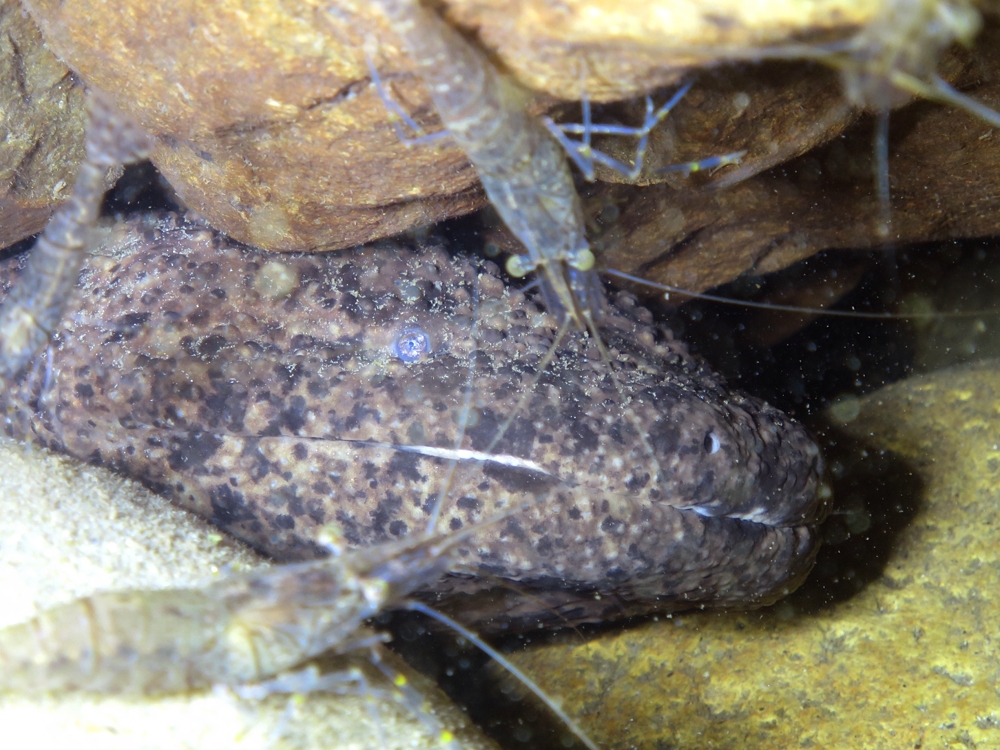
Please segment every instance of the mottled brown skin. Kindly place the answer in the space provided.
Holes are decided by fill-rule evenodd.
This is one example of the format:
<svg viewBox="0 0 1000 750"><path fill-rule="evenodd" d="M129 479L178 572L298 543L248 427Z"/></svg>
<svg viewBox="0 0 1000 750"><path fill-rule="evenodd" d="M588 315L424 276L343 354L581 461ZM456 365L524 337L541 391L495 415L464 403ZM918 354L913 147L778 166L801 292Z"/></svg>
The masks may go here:
<svg viewBox="0 0 1000 750"><path fill-rule="evenodd" d="M582 332L567 332L560 340L553 318L498 277L494 264L429 247L374 246L335 256L268 256L235 245L209 230L168 215L117 226L105 246L90 257L53 348L3 396L8 433L30 430L41 443L140 478L173 500L280 560L308 559L322 553L314 538L325 524L337 523L350 545L365 545L425 530L437 497L445 496L439 528L459 528L536 497L529 509L479 531L462 547L460 568L438 586L463 619L487 630L600 620L655 609L766 604L792 590L812 565L826 503L820 488L821 458L805 430L772 407L729 390L627 296L620 294L602 327L620 388L594 342ZM428 448L472 450L449 472L450 461L428 454ZM420 345L425 335L430 349L405 362L399 342ZM484 594L499 578L516 581L519 593ZM15 259L0 276L6 289L18 273ZM555 341L554 357L541 368Z"/></svg>

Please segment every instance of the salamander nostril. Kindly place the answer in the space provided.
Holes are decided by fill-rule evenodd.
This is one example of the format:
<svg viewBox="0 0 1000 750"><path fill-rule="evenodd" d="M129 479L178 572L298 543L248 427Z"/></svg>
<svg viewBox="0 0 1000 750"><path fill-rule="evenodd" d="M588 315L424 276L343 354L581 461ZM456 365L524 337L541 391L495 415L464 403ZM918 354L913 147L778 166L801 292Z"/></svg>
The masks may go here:
<svg viewBox="0 0 1000 750"><path fill-rule="evenodd" d="M721 444L717 436L710 430L704 437L703 445L706 452L710 454L715 454L720 450Z"/></svg>

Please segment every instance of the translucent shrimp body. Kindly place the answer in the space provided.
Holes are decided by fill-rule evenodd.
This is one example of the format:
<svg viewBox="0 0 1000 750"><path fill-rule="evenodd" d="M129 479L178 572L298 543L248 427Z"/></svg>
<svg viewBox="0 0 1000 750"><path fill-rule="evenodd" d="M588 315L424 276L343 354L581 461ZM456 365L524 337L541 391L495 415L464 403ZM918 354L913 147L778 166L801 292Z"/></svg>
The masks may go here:
<svg viewBox="0 0 1000 750"><path fill-rule="evenodd" d="M0 693L83 692L128 696L177 694L226 685L246 699L261 699L272 693L368 690L364 675L356 668L323 674L314 666L288 671L321 655L367 650L372 665L391 681L399 698L435 733L442 746L455 747L455 736L428 713L429 705L400 672L384 662L378 644L386 639L366 626L367 619L390 607L408 607L407 596L418 588L434 583L454 564L456 542L524 508L516 505L485 522L437 535L416 536L345 553L335 544L328 559L237 573L201 587L99 593L48 609L28 621L0 629ZM468 629L423 605L413 604L415 608L452 627L496 659L552 710L588 749L597 748L566 712L528 677Z"/></svg>
<svg viewBox="0 0 1000 750"><path fill-rule="evenodd" d="M313 562L279 566L226 577L203 588L98 593L45 611L32 620L0 630L0 689L28 693L47 691L84 691L108 694L158 694L184 692L220 684L239 685L268 678L329 650L344 652L373 642L364 620L399 601L412 591L435 581L449 564L448 546L462 534L449 537L416 538L376 546Z"/></svg>
<svg viewBox="0 0 1000 750"><path fill-rule="evenodd" d="M690 48L691 52L710 53L729 60L798 59L814 60L838 71L842 83L844 102L821 117L812 129L816 134L828 130L850 110L867 110L876 114L873 169L880 212L876 232L888 240L891 227L889 172L889 112L915 96L963 110L994 127L1000 127L1000 113L983 103L957 90L937 73L940 58L947 49L957 43L969 48L982 25L982 17L976 3L969 0L883 0L871 6L876 9L869 22L848 39L827 43L791 43L759 48ZM800 152L798 143L794 141L764 160L756 159L716 181L714 187L723 188L735 184ZM685 48L671 47L673 53L685 52Z"/></svg>
<svg viewBox="0 0 1000 750"><path fill-rule="evenodd" d="M502 218L527 249L527 256L513 256L508 263L508 272L517 277L535 269L541 272L545 303L551 311L562 311L584 328L583 315L599 312L603 304L603 294L586 237L580 201L562 147L541 122L528 114L517 101L511 84L503 80L489 60L439 17L413 0L377 0L426 82L442 122L475 167L488 197Z"/></svg>
<svg viewBox="0 0 1000 750"><path fill-rule="evenodd" d="M840 71L847 100L854 106L881 110L900 105L915 94L964 108L993 124L998 120L996 113L955 91L936 74L940 55L956 41L968 47L982 26L982 20L978 10L967 0L887 0L871 23L859 31L857 35L841 45L831 45L828 56L823 57L821 45L819 58Z"/></svg>

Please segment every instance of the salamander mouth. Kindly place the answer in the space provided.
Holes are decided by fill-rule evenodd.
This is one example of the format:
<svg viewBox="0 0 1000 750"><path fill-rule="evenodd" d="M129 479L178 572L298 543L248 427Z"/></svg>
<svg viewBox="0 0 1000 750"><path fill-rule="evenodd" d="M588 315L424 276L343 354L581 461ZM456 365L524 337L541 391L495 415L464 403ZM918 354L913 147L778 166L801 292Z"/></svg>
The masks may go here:
<svg viewBox="0 0 1000 750"><path fill-rule="evenodd" d="M823 461L817 446L804 427L764 402L751 397L743 396L728 401L722 408L697 404L682 414L688 425L673 454L663 461L668 470L667 479L675 482L671 495L682 500L671 504L709 518L728 518L770 526L787 527L819 524L827 513L827 504L820 494Z"/></svg>
<svg viewBox="0 0 1000 750"><path fill-rule="evenodd" d="M482 579L450 573L425 599L490 633L520 632L618 620L628 616L709 608L751 609L772 604L802 583L812 568L821 539L814 526L779 529L734 518L704 518L691 510L670 509L688 533L674 544L665 543L660 534L640 553L633 550L626 559L603 567L590 578L572 573L525 576L505 585L484 590ZM491 573L486 565L476 576Z"/></svg>

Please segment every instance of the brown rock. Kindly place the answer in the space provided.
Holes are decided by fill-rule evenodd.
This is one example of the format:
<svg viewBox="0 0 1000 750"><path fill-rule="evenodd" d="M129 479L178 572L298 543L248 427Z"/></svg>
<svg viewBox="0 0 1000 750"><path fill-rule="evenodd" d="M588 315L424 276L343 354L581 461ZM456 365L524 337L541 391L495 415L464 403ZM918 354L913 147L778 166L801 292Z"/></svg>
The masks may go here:
<svg viewBox="0 0 1000 750"><path fill-rule="evenodd" d="M50 46L92 85L114 94L119 105L160 138L153 160L187 204L207 216L213 225L243 242L273 250L324 249L348 246L469 211L483 204L472 188L475 177L458 149L445 144L407 149L389 125L384 104L370 85L363 50L367 38L384 38L378 15L365 4L272 1L254 5L252 16L239 1L204 4L193 0L172 4L129 2L100 3L99 10L86 0L64 3L35 0L25 3L41 27ZM408 75L393 92L426 123L430 110L423 89ZM373 47L374 63L388 82L401 75L406 65L399 50L385 44Z"/></svg>
<svg viewBox="0 0 1000 750"><path fill-rule="evenodd" d="M83 151L83 133L86 117L83 105L83 91L68 69L45 46L38 30L15 0L1 0L0 5L0 113L5 131L0 146L0 247L4 247L41 230L57 204L69 194Z"/></svg>
<svg viewBox="0 0 1000 750"><path fill-rule="evenodd" d="M483 42L524 85L565 100L578 100L583 90L596 101L615 101L642 95L651 90L677 83L692 68L711 66L722 60L748 56L738 51L780 44L807 34L814 39L844 38L874 18L884 3L867 0L825 0L776 4L762 0L568 0L554 4L532 0L448 0L448 17L459 25L476 30Z"/></svg>
<svg viewBox="0 0 1000 750"><path fill-rule="evenodd" d="M374 5L345 0L324 4L303 0L257 4L251 17L237 0L206 4L188 0L168 7L131 0L103 3L97 13L89 0L25 0L51 46L91 84L117 94L118 103L161 138L154 160L186 202L229 236L268 250L331 249L349 246L467 212L484 205L474 174L459 150L447 141L408 147L401 144L369 76L364 47L396 99L430 132L439 127L423 86ZM869 130L764 175L759 173L839 134L852 117L836 74L821 65L799 61L725 67L701 76L689 94L654 132L646 161L654 167L745 149L744 164L698 181L667 173L658 187L590 187L591 235L605 265L696 290L714 286L746 271L771 272L823 248L877 246L879 214L873 191ZM521 82L541 92L532 111L553 107L551 96L575 98L584 90L596 101L635 94L675 82L692 68L771 54L816 54L813 46L788 47L789 39L846 40L892 5L848 0L793 4L778 10L720 0L713 4L661 0L636 6L599 0L572 0L557 6L528 0L452 0L444 10ZM894 117L891 169L894 199L891 240L898 243L995 232L989 128L968 116L922 103ZM975 56L951 56L940 65L941 74L973 87L970 93L989 103L996 66L994 31L981 40ZM643 117L641 100L599 111L602 121L638 124ZM597 146L626 161L634 156L634 139L616 137L600 140ZM621 176L603 169L598 178L621 182ZM570 120L578 116L566 106L557 113ZM748 178L727 190L707 190Z"/></svg>
<svg viewBox="0 0 1000 750"><path fill-rule="evenodd" d="M117 94L118 104L162 138L154 160L187 204L204 214L213 225L239 240L271 250L340 248L469 211L482 205L473 174L459 150L446 143L405 148L389 126L385 106L371 86L362 48L370 41L376 66L402 104L431 129L437 126L428 98L375 8L347 0L323 6L310 2L272 2L255 6L252 18L236 0L208 5L190 1L168 7L140 2L102 3L98 13L87 0L69 3L29 0L26 4L43 29L50 45L92 85ZM619 97L678 79L680 70L675 59L667 77L637 71L618 79L628 86L613 93ZM579 52L562 56L561 74L550 83L522 75L524 82L563 97L567 76L578 83ZM794 23L786 16L763 38L778 39ZM705 154L704 144L695 141L688 149L696 156ZM591 95L601 99L609 93L587 83ZM736 35L729 34L709 40L735 44ZM743 117L739 135L756 133ZM504 41L484 27L482 39ZM750 24L753 14L740 10L737 17ZM590 11L585 5L572 10L580 18ZM633 44L633 56L650 57ZM704 33L704 25L691 29L691 34ZM809 16L817 24L822 13Z"/></svg>

